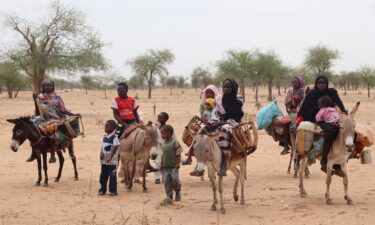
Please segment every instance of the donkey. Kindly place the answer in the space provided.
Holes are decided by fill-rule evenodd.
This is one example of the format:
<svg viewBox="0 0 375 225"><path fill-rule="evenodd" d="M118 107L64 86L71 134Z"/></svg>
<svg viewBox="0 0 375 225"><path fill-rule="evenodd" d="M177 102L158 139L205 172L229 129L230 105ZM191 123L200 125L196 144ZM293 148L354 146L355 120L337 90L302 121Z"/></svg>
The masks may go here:
<svg viewBox="0 0 375 225"><path fill-rule="evenodd" d="M355 123L353 119L358 109L360 103L359 101L350 113L350 115L340 114L340 128L339 132L332 145L331 151L329 153L327 157L327 164L326 189L325 198L327 204L331 205L334 203L330 197L330 188L332 173L332 169L334 164L339 164L343 172L344 195L344 199L346 200L348 205L352 205L353 203L352 199L348 196L348 174L346 165L350 154L352 151L354 146L355 128ZM299 172L300 176L299 182L300 196L303 198L307 196L303 183L303 178L302 174L307 164L307 154L303 155Z"/></svg>
<svg viewBox="0 0 375 225"><path fill-rule="evenodd" d="M124 172L126 189L130 192L132 192L133 180L136 170L140 172L142 176L143 180L142 182L143 192L147 192L146 181L146 168L149 158L151 148L157 145L158 134L156 129L148 126L145 128L138 127L133 131L125 138L121 138L120 143L120 155L122 166Z"/></svg>
<svg viewBox="0 0 375 225"><path fill-rule="evenodd" d="M7 121L14 124L11 144L10 148L15 152L17 152L20 146L28 139L31 145L33 153L35 151L37 161L38 169L38 179L35 185L39 186L42 179L41 169L42 165L41 161L43 158L43 168L45 175L44 186L48 186L47 161L47 152L50 152L51 147L54 143L46 136L42 135L38 128L31 122L30 117L21 117L16 119L7 119ZM76 166L76 157L74 153L73 143L72 139L68 139L61 147L63 149L67 147L73 163L75 176L75 180L78 180L78 174ZM55 182L59 182L60 180L64 162L64 159L62 151L56 151L59 159L59 168L57 176L55 179Z"/></svg>
<svg viewBox="0 0 375 225"><path fill-rule="evenodd" d="M223 215L225 212L224 205L224 201L222 193L223 191L223 177L219 175L218 187L216 184L216 173L219 172L222 158L221 150L216 141L214 136L210 137L204 134L198 134L195 138L195 142L193 145L194 153L196 157L197 161L197 169L198 173L202 173L206 165L208 169L208 175L210 180L213 193L213 203L210 210L216 211L217 197L217 188L220 195L220 203L221 207L220 211ZM235 178L233 193L233 197L236 202L238 201L238 197L237 190L239 179L241 183L241 196L240 201L241 205L245 204L244 191L244 179L246 179L246 162L247 158L240 155L233 155L229 161L227 165L229 170L234 174Z"/></svg>

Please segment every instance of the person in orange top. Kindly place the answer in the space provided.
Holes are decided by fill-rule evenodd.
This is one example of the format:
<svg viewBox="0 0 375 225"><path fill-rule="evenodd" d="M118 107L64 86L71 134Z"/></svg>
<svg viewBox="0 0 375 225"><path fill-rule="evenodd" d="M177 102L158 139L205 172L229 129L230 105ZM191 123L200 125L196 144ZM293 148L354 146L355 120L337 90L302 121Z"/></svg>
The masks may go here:
<svg viewBox="0 0 375 225"><path fill-rule="evenodd" d="M138 104L134 98L127 95L128 91L128 87L127 83L123 82L121 82L120 84L119 82L117 89L118 97L117 97L113 99L111 109L112 107L114 117L120 126L118 136L120 138L126 128L131 124L136 123L143 124L143 120L140 115L141 115Z"/></svg>

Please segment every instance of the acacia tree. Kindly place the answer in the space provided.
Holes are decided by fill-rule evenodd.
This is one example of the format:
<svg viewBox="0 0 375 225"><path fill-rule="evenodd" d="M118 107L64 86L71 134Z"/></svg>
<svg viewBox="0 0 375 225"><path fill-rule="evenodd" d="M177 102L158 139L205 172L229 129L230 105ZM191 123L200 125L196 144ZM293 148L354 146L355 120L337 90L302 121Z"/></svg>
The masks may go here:
<svg viewBox="0 0 375 225"><path fill-rule="evenodd" d="M196 90L200 87L205 87L212 83L213 83L212 75L210 71L208 69L201 67L197 67L192 71L191 76L191 80L192 88L193 86Z"/></svg>
<svg viewBox="0 0 375 225"><path fill-rule="evenodd" d="M330 74L330 70L333 64L333 61L339 58L339 52L336 50L332 50L327 47L323 45L317 45L319 46L312 47L308 49L307 50L307 54L306 54L304 63L308 68L312 70L315 75L315 76L324 75L329 76Z"/></svg>
<svg viewBox="0 0 375 225"><path fill-rule="evenodd" d="M85 90L87 96L88 90L88 89L92 88L94 84L94 80L92 76L88 75L82 75L80 78L81 83Z"/></svg>
<svg viewBox="0 0 375 225"><path fill-rule="evenodd" d="M140 76L134 75L132 76L131 76L128 82L128 84L131 88L135 89L142 88L145 86L145 80L143 76Z"/></svg>
<svg viewBox="0 0 375 225"><path fill-rule="evenodd" d="M259 52L257 53L256 62L255 64L258 77L262 79L266 82L268 89L268 101L272 101L273 98L272 91L273 82L277 79L277 76L284 73L285 67L282 66L282 62L280 58L272 51L270 51L266 53Z"/></svg>
<svg viewBox="0 0 375 225"><path fill-rule="evenodd" d="M370 97L370 89L375 83L375 68L368 65L366 65L359 68L358 73L363 81L367 86L368 93L368 97Z"/></svg>
<svg viewBox="0 0 375 225"><path fill-rule="evenodd" d="M244 103L245 101L245 80L249 78L254 75L254 56L253 52L244 50L239 51L235 50L231 50L226 52L228 56L223 60L218 61L217 64L220 75L232 76L238 79L239 81L240 92L243 98Z"/></svg>
<svg viewBox="0 0 375 225"><path fill-rule="evenodd" d="M76 9L63 6L59 1L55 1L50 4L45 19L41 19L36 22L28 23L27 20L14 15L7 16L5 22L5 28L12 30L18 37L17 42L6 44L10 47L2 52L3 56L12 61L24 71L27 76L31 78L35 93L41 91L41 84L45 77L47 72L58 72L72 75L74 72L83 71L87 72L92 69L98 70L106 68L106 63L102 53L102 49L104 45L100 39L98 34L91 29L86 23L85 16L82 12Z"/></svg>
<svg viewBox="0 0 375 225"><path fill-rule="evenodd" d="M6 87L8 95L8 98L12 98L14 97L16 98L20 89L25 87L26 85L26 80L25 78L20 72L16 65L11 62L7 61L8 62L0 62L0 83Z"/></svg>
<svg viewBox="0 0 375 225"><path fill-rule="evenodd" d="M146 53L136 57L128 62L131 66L134 72L138 76L142 76L146 80L148 87L148 98L151 98L152 87L155 83L156 77L165 76L169 74L167 67L167 65L173 63L174 59L174 55L171 51L167 49L163 50L157 50L149 49Z"/></svg>
<svg viewBox="0 0 375 225"><path fill-rule="evenodd" d="M172 92L173 88L177 86L178 80L175 76L170 76L172 77L168 77L166 81L167 88L168 86L170 89L170 95L172 95Z"/></svg>

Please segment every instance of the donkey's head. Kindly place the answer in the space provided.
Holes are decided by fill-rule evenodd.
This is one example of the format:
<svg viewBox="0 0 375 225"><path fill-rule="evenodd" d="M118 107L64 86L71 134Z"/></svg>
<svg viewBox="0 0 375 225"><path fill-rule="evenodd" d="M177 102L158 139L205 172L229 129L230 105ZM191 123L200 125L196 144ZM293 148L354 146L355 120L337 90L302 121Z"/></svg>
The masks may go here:
<svg viewBox="0 0 375 225"><path fill-rule="evenodd" d="M355 126L354 117L357 111L360 104L358 101L356 105L350 113L349 115L345 115L345 114L340 115L340 132L343 137L343 138L345 141L345 145L348 150L348 151L352 151L352 150L354 146Z"/></svg>
<svg viewBox="0 0 375 225"><path fill-rule="evenodd" d="M195 154L197 161L197 166L196 170L200 173L204 170L205 166L208 161L214 161L215 155L213 155L217 152L219 152L221 157L221 152L218 146L214 140L215 139L220 135L220 132L219 132L209 136L203 133L196 135L194 144L193 145L194 154ZM219 150L217 151L216 152L214 148L218 148Z"/></svg>
<svg viewBox="0 0 375 225"><path fill-rule="evenodd" d="M27 136L29 132L28 126L30 122L30 117L19 117L21 118L13 119L7 119L8 122L14 124L14 126L12 130L12 139L10 148L15 152L17 152L18 148L22 145L27 138L29 136Z"/></svg>
<svg viewBox="0 0 375 225"><path fill-rule="evenodd" d="M144 142L144 146L149 147L156 146L158 142L158 133L156 129L152 127L147 126L146 129Z"/></svg>

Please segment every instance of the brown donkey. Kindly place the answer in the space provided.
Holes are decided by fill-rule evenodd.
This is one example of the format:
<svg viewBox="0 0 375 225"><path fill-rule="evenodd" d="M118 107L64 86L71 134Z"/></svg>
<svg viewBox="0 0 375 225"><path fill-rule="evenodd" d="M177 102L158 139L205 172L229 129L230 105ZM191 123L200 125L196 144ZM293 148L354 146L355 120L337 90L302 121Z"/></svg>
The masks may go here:
<svg viewBox="0 0 375 225"><path fill-rule="evenodd" d="M331 205L333 203L330 197L330 188L332 173L332 169L334 164L340 165L343 172L344 197L348 205L354 204L348 194L348 174L346 165L348 158L354 147L355 123L353 119L358 109L360 102L358 102L349 115L341 114L340 117L340 129L338 134L332 145L331 151L329 153L327 157L327 161L326 194L325 192L326 203ZM307 164L307 154L305 154L302 159L300 168L299 173L299 181L300 197L306 197L307 195L303 183L303 172Z"/></svg>
<svg viewBox="0 0 375 225"><path fill-rule="evenodd" d="M30 117L22 117L15 119L8 119L7 121L11 123L15 124L12 131L12 142L10 148L15 152L17 152L20 146L28 139L31 143L32 151L36 154L38 169L38 179L35 186L39 186L42 179L41 169L42 165L41 161L43 158L43 168L45 176L44 186L48 186L47 161L47 152L49 152L53 143L51 141L47 136L43 136L36 126L30 121ZM74 153L73 144L72 139L68 139L61 148L63 149L67 147L73 163L74 168L75 180L78 180L78 174L76 166L76 157ZM58 182L60 180L64 162L64 159L62 151L56 151L59 159L59 169L57 177L55 178L55 182Z"/></svg>

